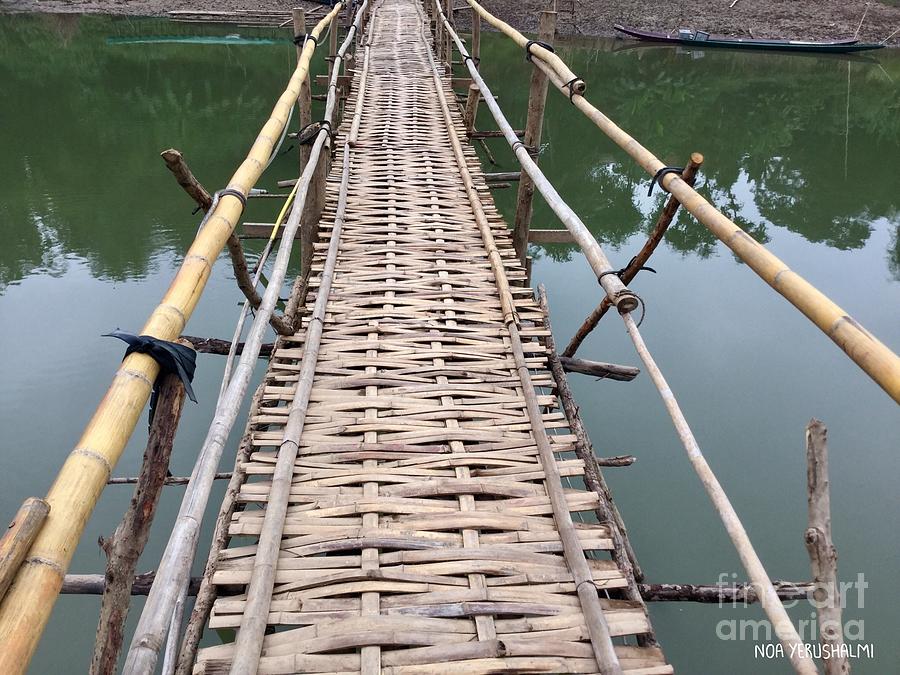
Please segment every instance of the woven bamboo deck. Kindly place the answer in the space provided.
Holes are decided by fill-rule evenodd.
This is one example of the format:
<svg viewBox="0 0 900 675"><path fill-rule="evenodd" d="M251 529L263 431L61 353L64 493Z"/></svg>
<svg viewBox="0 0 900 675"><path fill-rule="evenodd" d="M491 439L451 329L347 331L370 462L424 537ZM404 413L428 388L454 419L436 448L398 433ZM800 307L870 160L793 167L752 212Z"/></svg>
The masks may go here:
<svg viewBox="0 0 900 675"><path fill-rule="evenodd" d="M599 672L579 599L564 553L504 317L496 279L448 138L429 62L430 37L421 8L409 0L387 0L375 6L367 35L370 47L367 78L362 92L359 62L347 111L363 96L358 140L351 154L346 213L313 386L294 471L259 672L382 672L386 673ZM466 146L466 159L511 283L528 367L572 513L623 671L648 675L673 672L651 639L646 607L622 593L630 583L610 555L613 543L608 527L593 516L601 497L582 488L583 463L571 455L575 438L558 406L544 344L545 318L524 281L505 223L493 204L475 153ZM218 592L207 628L236 629L240 626L275 463L303 357L307 323L295 336L279 340L260 392L254 401L244 442L243 480L229 527L230 544L220 552L212 580ZM339 131L320 236L327 242L335 222L347 122ZM233 642L200 649L195 672L225 672L232 666ZM321 276L327 245L317 244L308 307L311 311ZM457 133L464 137L462 118L452 106ZM449 79L442 78L444 95L454 101Z"/></svg>

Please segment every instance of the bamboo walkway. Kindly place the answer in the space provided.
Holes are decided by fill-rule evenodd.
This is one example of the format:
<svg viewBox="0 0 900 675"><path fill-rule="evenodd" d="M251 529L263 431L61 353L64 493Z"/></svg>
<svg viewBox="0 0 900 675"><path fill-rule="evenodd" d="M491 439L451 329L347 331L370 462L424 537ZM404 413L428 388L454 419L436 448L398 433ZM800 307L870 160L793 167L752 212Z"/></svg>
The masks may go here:
<svg viewBox="0 0 900 675"><path fill-rule="evenodd" d="M345 123L337 132L336 148L312 271L307 317L311 316L336 219L341 222L340 240L310 397L294 463L272 592L264 601L265 635L256 664L260 673L317 672L451 673L504 672L601 672L594 654L610 646L595 644L554 513L548 478L536 438L547 432L565 488L564 497L600 599L609 640L624 673L672 673L654 640L644 604L626 592L635 581L615 563L611 526L596 521L601 496L581 488L585 465L571 454L576 439L558 403L546 355L546 318L527 287L505 223L495 208L474 152L466 144L464 157L511 287L525 362L513 350L490 254L466 191L435 82L430 37L421 6L409 0L385 0L375 6L365 39L366 63L359 55ZM280 338L250 414L234 512L228 524L229 545L219 551L211 581L217 593L206 629L239 629L247 619L248 592L278 456L298 382L311 320L307 318L296 335ZM231 642L199 649L195 672L226 672L234 666L236 646ZM530 413L523 381L536 391L540 419ZM344 156L354 109L358 127L349 158ZM456 104L450 106L456 134L466 136ZM443 101L455 101L448 77L441 77ZM345 159L350 180L342 181Z"/></svg>

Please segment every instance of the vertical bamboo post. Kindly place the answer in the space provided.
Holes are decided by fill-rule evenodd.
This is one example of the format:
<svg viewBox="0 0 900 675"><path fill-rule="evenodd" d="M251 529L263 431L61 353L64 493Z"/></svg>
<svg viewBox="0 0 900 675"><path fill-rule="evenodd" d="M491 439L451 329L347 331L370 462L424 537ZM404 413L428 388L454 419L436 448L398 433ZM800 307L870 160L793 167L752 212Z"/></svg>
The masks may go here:
<svg viewBox="0 0 900 675"><path fill-rule="evenodd" d="M445 34L446 45L445 43L445 69L448 74L452 73L453 49L452 40L448 30ZM454 0L443 0L444 4L444 11L448 22L451 27L454 25L454 11L453 4Z"/></svg>
<svg viewBox="0 0 900 675"><path fill-rule="evenodd" d="M308 78L302 82L298 99L299 113L299 128L304 128L312 122L311 109L311 86ZM305 10L301 8L292 8L293 30L295 39L306 34L306 27ZM311 146L307 144L299 144L299 169L301 173L309 159ZM297 47L297 57L299 62L302 52L302 42L298 42Z"/></svg>
<svg viewBox="0 0 900 675"><path fill-rule="evenodd" d="M842 655L844 643L841 613L842 600L837 577L837 553L832 541L830 496L828 469L827 429L821 421L812 418L806 429L807 476L808 482L808 526L804 539L810 557L814 586L813 596L817 610L819 629L819 640L829 653L829 658L822 658L826 675L846 675L850 670L848 658Z"/></svg>
<svg viewBox="0 0 900 675"><path fill-rule="evenodd" d="M480 59L481 27L481 16L477 12L473 11L472 22L472 30L470 54L476 62Z"/></svg>
<svg viewBox="0 0 900 675"><path fill-rule="evenodd" d="M538 149L541 141L544 112L548 88L548 77L539 69L535 67L532 73L529 95L526 126L523 142L527 147ZM533 208L534 182L527 173L523 172L519 182L513 236L514 249L522 265L526 266L529 231ZM539 40L551 44L555 35L557 16L556 12L545 10L541 12L539 26ZM537 151L532 155L537 162Z"/></svg>
<svg viewBox="0 0 900 675"><path fill-rule="evenodd" d="M11 584L30 547L40 530L50 511L50 505L44 500L32 497L25 500L0 542L0 598L2 598Z"/></svg>
<svg viewBox="0 0 900 675"><path fill-rule="evenodd" d="M166 374L159 385L158 401L144 454L140 473L129 508L111 537L100 542L108 558L105 576L105 582L90 673L96 675L116 672L119 655L124 641L124 632L137 563L149 537L149 533L168 470L169 462L184 402L185 390L180 378L174 374Z"/></svg>
<svg viewBox="0 0 900 675"><path fill-rule="evenodd" d="M329 33L328 69L329 82L331 80L331 76L336 65L337 45L338 34L339 26L338 17L336 14L332 19L330 24Z"/></svg>
<svg viewBox="0 0 900 675"><path fill-rule="evenodd" d="M473 83L469 85L465 107L464 116L464 122L467 135L472 134L476 120L478 106L480 99L480 91L477 85Z"/></svg>
<svg viewBox="0 0 900 675"><path fill-rule="evenodd" d="M670 196L659 216L655 226L642 248L626 267L621 277L624 284L629 284L649 259L663 238L669 226L677 213L680 203L675 196ZM610 308L611 304L605 296L598 305L578 329L561 355L565 357L572 357L588 335L596 326ZM689 185L693 186L698 171L703 162L703 156L699 153L692 153L689 163L682 172L682 179Z"/></svg>

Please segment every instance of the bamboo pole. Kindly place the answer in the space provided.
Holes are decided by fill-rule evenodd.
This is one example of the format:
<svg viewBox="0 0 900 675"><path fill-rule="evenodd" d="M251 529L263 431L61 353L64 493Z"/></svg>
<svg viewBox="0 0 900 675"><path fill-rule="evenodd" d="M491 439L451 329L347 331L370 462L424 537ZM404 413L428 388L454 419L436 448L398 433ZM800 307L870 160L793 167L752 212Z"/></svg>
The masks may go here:
<svg viewBox="0 0 900 675"><path fill-rule="evenodd" d="M896 401L900 404L900 357L870 333L838 305L798 274L718 210L675 173L665 173L658 182L665 189L758 275L806 316ZM651 175L655 175L666 166L651 152L618 126L585 98L583 88L567 86L575 75L559 72L561 61L558 56L538 47L532 47L533 63L548 75L556 88L562 93L605 134ZM527 38L487 12L473 0L466 0L487 22L504 32L523 47Z"/></svg>
<svg viewBox="0 0 900 675"><path fill-rule="evenodd" d="M50 512L50 506L46 501L32 497L25 500L0 541L0 599L4 596L23 562L30 547L40 531Z"/></svg>
<svg viewBox="0 0 900 675"><path fill-rule="evenodd" d="M560 357L560 364L565 372L571 372L594 376L603 379L609 379L619 381L632 381L641 372L638 368L616 364L579 359L567 357Z"/></svg>
<svg viewBox="0 0 900 675"><path fill-rule="evenodd" d="M173 611L185 591L203 516L217 466L225 443L236 418L250 380L269 316L274 309L284 279L294 237L297 231L317 158L325 144L325 131L321 129L312 148L311 159L297 185L297 196L287 222L263 301L248 335L244 352L217 407L217 411L197 460L191 482L186 489L179 514L159 566L158 575L142 612L126 661L125 670L130 673L149 673L154 670L160 649L170 625ZM319 32L341 9L338 3L314 30ZM327 111L333 109L335 97L330 90Z"/></svg>
<svg viewBox="0 0 900 675"><path fill-rule="evenodd" d="M545 107L548 88L548 79L544 73L538 69L533 69L530 84L524 142L527 147L535 149L533 153L536 162L539 155ZM529 231L533 210L534 183L527 173L521 177L519 182L513 228L513 246L522 265L526 264ZM555 11L544 11L540 12L539 25L539 40L551 45L555 37L557 15ZM527 276L526 285L530 283L530 275Z"/></svg>
<svg viewBox="0 0 900 675"><path fill-rule="evenodd" d="M795 671L804 675L817 673L817 669L778 596L735 510L704 456L673 393L646 346L631 314L623 314L623 319L627 330L650 377L657 389L671 418L689 459L736 549L750 580L754 584L764 610Z"/></svg>
<svg viewBox="0 0 900 675"><path fill-rule="evenodd" d="M300 94L298 98L299 116L299 128L303 129L312 122L311 103L311 87L309 79L305 79L301 86ZM302 57L304 44L298 39L306 34L306 13L304 9L295 7L292 11L292 22L298 62ZM309 160L310 150L309 144L299 144L299 171L302 172Z"/></svg>
<svg viewBox="0 0 900 675"><path fill-rule="evenodd" d="M829 657L823 659L825 675L845 675L850 672L849 659L843 653L844 645L842 616L842 601L837 572L837 554L832 540L827 438L827 429L821 421L812 419L806 429L807 478L808 492L808 527L804 538L810 559L815 587L814 596L819 628L819 640L828 651Z"/></svg>
<svg viewBox="0 0 900 675"><path fill-rule="evenodd" d="M576 92L583 93L585 89L585 83L574 75L565 63L553 52L533 43L529 48L534 57L539 58L549 66L560 80L564 82L573 82L573 87ZM503 21L492 15L483 7L473 0L466 0L479 17L508 36L519 46L525 49L529 42L529 39Z"/></svg>
<svg viewBox="0 0 900 675"><path fill-rule="evenodd" d="M258 387L251 402L250 410L231 474L230 479L221 503L202 579L197 580L196 598L182 642L176 669L177 675L191 675L199 643L217 594L217 587L212 582L212 577L218 565L220 552L227 544L230 539L228 529L235 511L243 508L237 499L246 474L246 463L254 450L252 432L252 411L258 410L262 403L265 386L265 381Z"/></svg>
<svg viewBox="0 0 900 675"><path fill-rule="evenodd" d="M615 558L628 582L633 597L636 583L643 580L643 572L630 541L625 523L617 507L603 475L599 468L601 464L596 457L594 449L582 419L562 364L562 360L557 356L555 340L553 336L549 305L544 287L540 285L538 289L538 300L545 317L545 323L548 333L545 339L548 353L548 361L557 386L557 392L572 431L576 435L575 455L583 461L585 469L584 480L587 487L602 497L597 519L610 525Z"/></svg>
<svg viewBox="0 0 900 675"><path fill-rule="evenodd" d="M630 311L618 308L633 343L666 405L678 433L692 463L723 522L753 583L758 585L763 607L773 625L777 636L790 654L790 660L796 671L803 674L816 673L816 669L808 654L802 648L803 643L779 599L769 578L731 504L703 456L672 393L646 347ZM512 129L480 75L470 66L469 70L474 80L478 83L487 104L508 141L516 150L516 155L522 166L534 179L539 189L546 179L521 146L515 147ZM465 47L451 30L458 49L466 57ZM566 223L577 240L578 229ZM514 353L516 340L512 340ZM554 191L557 201L562 201ZM604 288L612 295L605 283ZM473 0L467 1L475 7ZM601 282L609 277L601 277Z"/></svg>
<svg viewBox="0 0 900 675"><path fill-rule="evenodd" d="M681 203L674 196L670 196L659 216L655 226L647 240L639 252L626 267L622 275L623 282L629 284L647 262L663 238ZM600 321L611 306L608 299L604 297L595 309L578 329L561 355L565 357L573 357L584 340ZM703 161L703 156L698 153L693 153L688 164L682 173L682 177L689 185L693 186L697 172Z"/></svg>
<svg viewBox="0 0 900 675"><path fill-rule="evenodd" d="M159 370L158 364L149 355L133 353L121 363L107 392L47 494L51 512L10 589L0 605L0 673L18 673L26 669L52 610L66 571L86 523L144 408ZM198 233L169 289L139 333L171 341L181 333L198 302L215 260L235 226L243 210L243 200L233 194L224 194L203 230ZM229 181L228 187L245 197L258 179L276 144L305 77L315 45L308 42L304 55L246 158ZM320 33L327 21L323 20L315 30Z"/></svg>
<svg viewBox="0 0 900 675"><path fill-rule="evenodd" d="M510 338L510 344L526 404L527 413L546 478L545 483L554 517L563 547L565 560L572 574L596 661L601 674L618 675L622 670L613 646L608 626L600 605L596 587L568 507L559 472L527 365L518 327L514 302L503 262L500 256L488 221L468 168L462 146L454 124L434 59L428 50L432 78L463 184L483 240L497 285L505 324ZM438 8L440 19L464 56L464 47Z"/></svg>
<svg viewBox="0 0 900 675"><path fill-rule="evenodd" d="M633 311L638 305L638 297L624 285L617 275L599 244L578 216L561 197L534 161L500 109L496 99L473 63L471 59L467 59L468 52L457 34L446 23L441 13L438 20L455 43L467 66L474 82L478 85L485 102L512 149L524 172L528 174L550 207L572 235L574 240L581 248L600 284L620 313ZM535 46L534 50L543 49Z"/></svg>
<svg viewBox="0 0 900 675"><path fill-rule="evenodd" d="M185 398L184 386L177 374L166 374L159 387L158 402L143 457L139 479L129 506L122 520L111 537L100 544L108 558L105 576L105 588L102 599L90 672L94 675L115 672L124 637L125 624L129 610L131 590L136 566L146 544L167 473L173 445Z"/></svg>
<svg viewBox="0 0 900 675"><path fill-rule="evenodd" d="M236 638L235 649L230 672L235 675L254 675L257 671L267 624L275 575L291 488L294 468L314 379L328 301L336 263L347 200L350 165L350 146L345 143L343 154L342 178L334 225L313 313L308 326L300 372L278 453L267 501L264 518L246 596L246 604Z"/></svg>

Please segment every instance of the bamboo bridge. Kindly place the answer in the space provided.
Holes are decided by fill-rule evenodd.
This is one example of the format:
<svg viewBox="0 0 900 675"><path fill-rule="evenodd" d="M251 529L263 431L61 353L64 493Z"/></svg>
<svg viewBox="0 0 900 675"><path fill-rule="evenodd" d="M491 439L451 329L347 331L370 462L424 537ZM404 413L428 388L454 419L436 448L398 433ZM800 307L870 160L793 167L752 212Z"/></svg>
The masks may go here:
<svg viewBox="0 0 900 675"><path fill-rule="evenodd" d="M544 296L536 299L528 284L527 251L532 193L539 190L584 253L600 283L602 301L565 352L567 358L610 306L617 310L739 555L782 644L800 643L778 595L631 316L641 301L626 285L651 255L679 206L690 211L826 332L894 398L900 397L900 366L895 355L690 188L701 157L676 170L663 164L586 100L586 85L552 52L553 12L543 13L541 41L529 40L469 0L475 22L468 47L455 31L451 6L431 0L377 0L344 9L339 3L309 33L295 11L298 68L247 158L224 190L209 195L174 154L164 155L180 182L208 213L182 268L142 333L165 342L181 335L219 251L228 243L240 287L247 297L230 352L219 402L124 662L125 673L238 673L484 673L489 672L672 673L649 620L643 576L570 392L564 371L578 368L557 355ZM0 662L3 672L24 672L59 591L76 583L65 574L75 545L161 370L147 352L127 356L106 398L45 500L27 502L0 549ZM552 84L648 171L671 196L647 245L623 270L614 269L593 237L540 171L531 150L539 143L544 97ZM158 408L135 501L111 547L100 629L92 672L115 671L135 567L164 478L167 460L152 459L166 438ZM252 277L234 231L253 186L283 138L297 102L310 143L301 146L302 169ZM528 52L534 68L527 129L512 130L477 68L481 19L507 34ZM474 110L483 99L521 165L519 211L512 231L498 212L475 150ZM278 334L263 383L256 390L231 474L216 474L270 323ZM229 479L200 586L190 576L213 480ZM309 60L328 30L330 57L324 120L311 121ZM295 238L300 239L303 265L282 317L274 314ZM177 377L163 373L159 405L179 411ZM810 657L797 650L790 660L797 673L817 672ZM263 296L256 291L265 259L278 248ZM249 306L256 312L238 361L236 348ZM338 48L338 16L347 9L346 36ZM455 49L470 76L453 77ZM469 93L462 106L453 87L461 82ZM185 626L189 593L197 597ZM216 630L224 640L200 639Z"/></svg>

